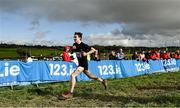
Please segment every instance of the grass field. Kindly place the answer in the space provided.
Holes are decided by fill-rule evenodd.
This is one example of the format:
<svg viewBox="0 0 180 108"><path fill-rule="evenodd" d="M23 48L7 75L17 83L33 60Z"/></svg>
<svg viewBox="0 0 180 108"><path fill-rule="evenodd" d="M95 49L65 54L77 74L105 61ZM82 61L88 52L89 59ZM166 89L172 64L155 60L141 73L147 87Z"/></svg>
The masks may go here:
<svg viewBox="0 0 180 108"><path fill-rule="evenodd" d="M83 107L88 106L93 107L97 106L98 107L124 107L128 106L128 107L132 106L161 107L180 107L180 72L174 72L172 73L157 73L149 75L145 75L128 78L118 79L108 79L108 90L104 90L100 82L95 81L83 82L78 82L75 91L74 98L66 100L59 100L58 95L68 90L69 86L69 82L54 83L48 84L40 84L38 89L35 85L24 86L17 86L12 90L8 87L0 87L0 107L7 107L13 106L24 107L59 107L64 106Z"/></svg>
<svg viewBox="0 0 180 108"><path fill-rule="evenodd" d="M57 49L53 48L55 49L49 48L23 48L21 49L28 53L31 53L32 56L40 56L42 54L44 56L49 56L51 55L56 56L60 54L61 52L62 54L62 49ZM0 58L17 58L21 56L17 53L17 48L0 48Z"/></svg>
<svg viewBox="0 0 180 108"><path fill-rule="evenodd" d="M0 57L17 57L20 56L16 53L16 49L14 48L0 48Z"/></svg>

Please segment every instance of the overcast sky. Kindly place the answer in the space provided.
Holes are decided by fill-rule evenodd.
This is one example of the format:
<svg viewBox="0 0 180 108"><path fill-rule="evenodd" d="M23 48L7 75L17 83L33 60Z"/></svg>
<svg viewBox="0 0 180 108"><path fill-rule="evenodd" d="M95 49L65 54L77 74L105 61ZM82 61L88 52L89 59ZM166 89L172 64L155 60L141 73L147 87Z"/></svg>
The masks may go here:
<svg viewBox="0 0 180 108"><path fill-rule="evenodd" d="M110 45L139 46L166 46L171 45L176 46L180 46L180 0L0 0L0 38L1 42L20 43L30 44L59 45L72 45L73 41L73 35L75 31L83 32L84 36L83 40L89 44Z"/></svg>

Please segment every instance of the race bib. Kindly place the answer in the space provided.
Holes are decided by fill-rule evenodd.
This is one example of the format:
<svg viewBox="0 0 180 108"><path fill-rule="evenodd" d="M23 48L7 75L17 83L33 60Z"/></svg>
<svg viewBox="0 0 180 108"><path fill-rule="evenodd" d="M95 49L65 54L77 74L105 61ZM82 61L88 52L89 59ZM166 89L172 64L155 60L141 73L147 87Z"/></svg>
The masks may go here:
<svg viewBox="0 0 180 108"><path fill-rule="evenodd" d="M76 52L77 59L78 58L82 58L82 53L80 52Z"/></svg>

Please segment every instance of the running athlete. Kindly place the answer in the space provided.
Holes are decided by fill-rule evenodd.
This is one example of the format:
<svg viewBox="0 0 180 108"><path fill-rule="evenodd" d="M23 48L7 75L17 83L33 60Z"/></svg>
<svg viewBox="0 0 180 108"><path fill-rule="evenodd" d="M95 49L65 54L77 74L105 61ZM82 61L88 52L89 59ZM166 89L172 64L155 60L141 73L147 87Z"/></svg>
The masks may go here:
<svg viewBox="0 0 180 108"><path fill-rule="evenodd" d="M87 75L90 79L92 79L100 81L103 85L105 89L107 88L107 84L106 80L104 80L101 78L99 78L94 75L90 72L88 70L88 64L87 55L90 54L94 53L96 50L92 47L91 47L86 44L82 42L82 33L80 32L75 32L74 37L74 41L75 43L73 45L73 49L76 54L76 55L78 59L79 64L76 69L71 75L71 84L70 91L61 95L65 98L69 98L73 97L73 94L74 88L76 84L76 76L77 76L82 72Z"/></svg>

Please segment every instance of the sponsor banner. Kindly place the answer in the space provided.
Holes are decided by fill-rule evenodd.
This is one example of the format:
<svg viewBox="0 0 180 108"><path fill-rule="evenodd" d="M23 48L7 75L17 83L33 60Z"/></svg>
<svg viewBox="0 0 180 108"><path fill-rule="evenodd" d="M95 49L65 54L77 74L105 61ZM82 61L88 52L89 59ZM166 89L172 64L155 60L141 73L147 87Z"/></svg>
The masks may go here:
<svg viewBox="0 0 180 108"><path fill-rule="evenodd" d="M10 84L14 85L19 84L24 84L21 82L33 82L64 81L69 81L71 78L71 74L76 68L76 64L72 62L56 61L35 61L27 63L22 62L18 61L0 61L0 86ZM96 76L99 77L106 79L111 78L121 78L135 76L144 74L148 74L156 72L179 71L180 69L180 60L178 59L169 59L167 60L150 60L147 62L132 60L109 60L93 61L89 61L88 66L89 64L89 71ZM82 72L77 78L78 81L82 81L80 80L86 81L91 80Z"/></svg>

